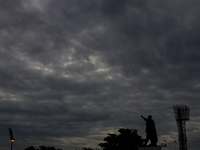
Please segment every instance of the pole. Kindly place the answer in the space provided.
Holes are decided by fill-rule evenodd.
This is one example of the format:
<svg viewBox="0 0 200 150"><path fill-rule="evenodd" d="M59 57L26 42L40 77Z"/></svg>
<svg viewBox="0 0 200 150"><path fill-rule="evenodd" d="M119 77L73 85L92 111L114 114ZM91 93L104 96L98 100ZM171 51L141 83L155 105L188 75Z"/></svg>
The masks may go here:
<svg viewBox="0 0 200 150"><path fill-rule="evenodd" d="M12 140L11 143L11 150L12 150L13 144Z"/></svg>

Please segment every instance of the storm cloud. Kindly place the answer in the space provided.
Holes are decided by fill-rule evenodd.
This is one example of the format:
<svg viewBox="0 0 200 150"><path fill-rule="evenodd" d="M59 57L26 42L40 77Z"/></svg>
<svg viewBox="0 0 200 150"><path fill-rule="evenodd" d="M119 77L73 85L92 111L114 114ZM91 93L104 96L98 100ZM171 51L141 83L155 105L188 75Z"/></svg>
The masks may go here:
<svg viewBox="0 0 200 150"><path fill-rule="evenodd" d="M151 114L156 124L158 135L158 145L163 144L163 140L178 141L178 131L173 112L173 105L178 104L185 104L191 108L190 121L186 123L188 143L188 149L195 150L199 149L198 139L200 139L199 117L200 95L200 44L199 40L200 30L200 2L196 0L174 0L162 1L152 0L148 1L144 0L72 0L48 0L44 1L36 0L1 1L0 10L0 129L0 149L5 150L9 148L10 144L8 129L12 127L17 150L22 150L31 145L35 147L42 145L51 146L65 150L81 149L85 147L95 148L109 133L116 133L120 127L137 129L139 135L145 138L145 124L139 115L147 116ZM167 143L167 149L173 148L173 143Z"/></svg>

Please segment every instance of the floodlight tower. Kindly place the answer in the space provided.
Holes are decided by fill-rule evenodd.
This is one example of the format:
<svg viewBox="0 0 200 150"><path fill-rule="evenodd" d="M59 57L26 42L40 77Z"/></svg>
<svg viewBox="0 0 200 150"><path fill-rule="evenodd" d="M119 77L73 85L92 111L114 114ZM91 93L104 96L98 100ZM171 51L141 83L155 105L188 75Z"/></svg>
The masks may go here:
<svg viewBox="0 0 200 150"><path fill-rule="evenodd" d="M189 120L190 111L190 107L189 107L185 105L176 105L174 106L173 106L175 118L177 123L178 128L179 140L179 149L182 150L187 150L187 145L186 130L186 121Z"/></svg>
<svg viewBox="0 0 200 150"><path fill-rule="evenodd" d="M9 133L11 142L11 150L12 150L13 147L13 143L15 146L14 141L12 130L11 128L7 128L9 129Z"/></svg>

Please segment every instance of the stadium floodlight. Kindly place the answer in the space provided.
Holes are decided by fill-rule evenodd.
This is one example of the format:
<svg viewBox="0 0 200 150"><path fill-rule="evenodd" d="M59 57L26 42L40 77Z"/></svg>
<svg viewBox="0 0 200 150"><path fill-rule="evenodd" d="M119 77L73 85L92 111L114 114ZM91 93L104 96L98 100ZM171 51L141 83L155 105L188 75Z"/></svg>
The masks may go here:
<svg viewBox="0 0 200 150"><path fill-rule="evenodd" d="M11 142L11 150L12 150L13 144L14 144L14 140L12 130L11 128L7 128L9 129L9 133Z"/></svg>
<svg viewBox="0 0 200 150"><path fill-rule="evenodd" d="M14 140L12 130L10 127L9 130L10 140Z"/></svg>
<svg viewBox="0 0 200 150"><path fill-rule="evenodd" d="M190 107L189 107L185 105L181 104L182 105L177 105L173 106L175 118L177 123L178 128L179 140L179 149L182 150L187 150L187 144L186 129L186 121L188 121L190 117Z"/></svg>

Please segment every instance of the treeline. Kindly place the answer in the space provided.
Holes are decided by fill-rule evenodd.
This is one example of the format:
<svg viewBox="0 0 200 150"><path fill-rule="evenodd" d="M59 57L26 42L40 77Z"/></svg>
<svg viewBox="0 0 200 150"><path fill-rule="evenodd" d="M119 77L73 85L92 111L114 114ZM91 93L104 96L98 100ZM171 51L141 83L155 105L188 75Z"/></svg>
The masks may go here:
<svg viewBox="0 0 200 150"><path fill-rule="evenodd" d="M32 146L29 147L24 149L25 150L63 150L59 148L57 149L54 147L49 147L43 146L39 146L39 149L37 149Z"/></svg>
<svg viewBox="0 0 200 150"><path fill-rule="evenodd" d="M142 146L144 143L144 139L143 139L137 134L137 130L135 129L131 129L121 128L117 131L119 132L118 136L117 134L109 134L108 132L108 136L104 138L104 142L103 143L99 143L98 146L102 148L104 150L137 150L138 148L138 146ZM53 147L40 146L39 145L40 149L36 149L32 146L29 147L23 150L63 150L59 148L57 149ZM84 150L97 150L99 149L86 148L81 149Z"/></svg>

